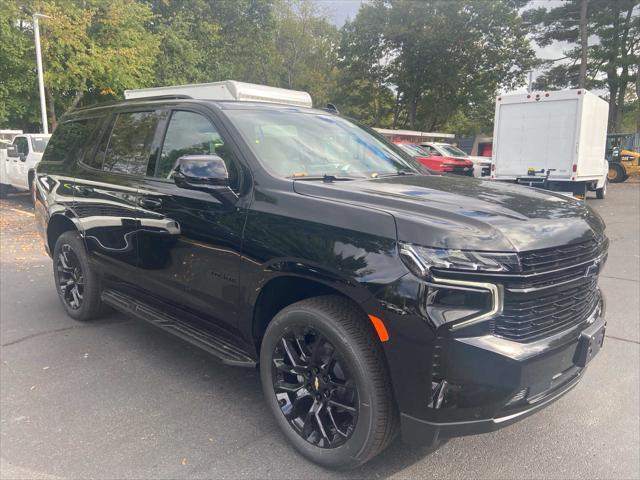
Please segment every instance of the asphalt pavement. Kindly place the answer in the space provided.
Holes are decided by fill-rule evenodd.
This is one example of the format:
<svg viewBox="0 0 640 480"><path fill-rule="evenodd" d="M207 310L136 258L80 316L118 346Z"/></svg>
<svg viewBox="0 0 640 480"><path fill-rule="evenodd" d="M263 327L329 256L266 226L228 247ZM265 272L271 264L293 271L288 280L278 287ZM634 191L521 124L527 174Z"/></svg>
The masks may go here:
<svg viewBox="0 0 640 480"><path fill-rule="evenodd" d="M75 322L63 312L53 285L52 266L35 231L28 194L16 194L0 202L0 477L4 479L99 478L430 478L536 479L543 478L640 478L640 182L611 185L606 200L588 199L606 221L611 242L609 259L599 281L608 301L608 328L604 348L593 361L580 384L554 404L535 415L495 433L452 439L434 451L408 447L398 441L373 461L354 471L338 472L321 469L302 458L287 444L263 402L257 371L228 367L202 352L143 323L115 313L104 319L86 324Z"/></svg>

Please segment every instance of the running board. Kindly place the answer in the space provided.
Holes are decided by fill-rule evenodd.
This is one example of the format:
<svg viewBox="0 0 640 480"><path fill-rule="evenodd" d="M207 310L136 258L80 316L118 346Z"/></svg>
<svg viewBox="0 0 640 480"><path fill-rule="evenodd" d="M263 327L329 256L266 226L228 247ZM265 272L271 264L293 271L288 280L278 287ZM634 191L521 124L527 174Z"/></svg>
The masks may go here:
<svg viewBox="0 0 640 480"><path fill-rule="evenodd" d="M103 291L101 297L104 303L124 313L145 321L204 350L220 359L226 365L254 368L257 362L252 359L250 355L239 347L231 343L227 340L195 325L180 319L170 313L165 312L157 308L119 291L108 289Z"/></svg>

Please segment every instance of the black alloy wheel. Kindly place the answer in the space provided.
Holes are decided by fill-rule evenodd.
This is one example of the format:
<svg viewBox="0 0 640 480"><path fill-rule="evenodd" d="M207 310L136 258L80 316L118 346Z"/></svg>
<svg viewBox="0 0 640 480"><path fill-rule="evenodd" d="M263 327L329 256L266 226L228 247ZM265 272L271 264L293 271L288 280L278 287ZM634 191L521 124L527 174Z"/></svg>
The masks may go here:
<svg viewBox="0 0 640 480"><path fill-rule="evenodd" d="M305 440L315 446L322 448L335 448L341 446L349 439L355 428L358 418L358 388L344 361L329 340L313 328L305 327L289 328L277 344L272 355L273 368L272 373L273 387L281 411L293 429Z"/></svg>
<svg viewBox="0 0 640 480"><path fill-rule="evenodd" d="M68 307L74 310L80 309L82 305L85 287L85 279L79 259L69 244L63 244L57 256L56 263L58 285L61 297Z"/></svg>
<svg viewBox="0 0 640 480"><path fill-rule="evenodd" d="M310 460L326 468L353 468L366 462L386 448L398 433L399 422L382 345L368 319L358 305L346 298L335 295L324 295L299 301L281 309L269 323L261 341L260 356L260 375L266 402L282 432L296 450Z"/></svg>
<svg viewBox="0 0 640 480"><path fill-rule="evenodd" d="M73 230L62 233L58 238L52 253L54 278L60 300L67 313L73 318L80 321L86 321L95 319L106 313L109 309L101 302L101 277L91 268L84 241L78 231Z"/></svg>

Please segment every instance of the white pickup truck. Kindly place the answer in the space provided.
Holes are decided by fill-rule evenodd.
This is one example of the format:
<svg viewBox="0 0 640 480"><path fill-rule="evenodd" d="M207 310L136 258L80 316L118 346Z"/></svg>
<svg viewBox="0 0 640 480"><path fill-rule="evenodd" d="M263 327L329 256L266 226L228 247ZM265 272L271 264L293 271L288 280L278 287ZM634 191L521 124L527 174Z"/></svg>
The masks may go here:
<svg viewBox="0 0 640 480"><path fill-rule="evenodd" d="M26 191L30 191L35 167L42 157L43 153L51 135L49 134L19 134L13 138L12 143L7 148L0 151L0 198L4 198L11 190Z"/></svg>

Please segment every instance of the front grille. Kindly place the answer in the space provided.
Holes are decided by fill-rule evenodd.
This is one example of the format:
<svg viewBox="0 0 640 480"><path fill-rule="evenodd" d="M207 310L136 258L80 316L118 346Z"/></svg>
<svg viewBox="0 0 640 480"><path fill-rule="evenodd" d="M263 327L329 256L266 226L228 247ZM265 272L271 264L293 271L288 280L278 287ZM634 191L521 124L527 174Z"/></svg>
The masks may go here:
<svg viewBox="0 0 640 480"><path fill-rule="evenodd" d="M599 241L595 239L575 244L520 253L521 274L503 279L504 291L503 312L492 324L494 334L509 339L522 342L533 341L579 324L587 320L599 303L601 296L597 283L599 270L607 255L608 239L604 238Z"/></svg>
<svg viewBox="0 0 640 480"><path fill-rule="evenodd" d="M487 282L501 285L503 293L503 308L501 313L490 321L491 332L495 335L519 342L527 342L534 341L580 324L587 320L598 306L601 296L597 283L598 273L607 258L608 238L602 238L564 246L519 253L521 269L518 273L485 273L442 272L440 276L450 276L457 279Z"/></svg>
<svg viewBox="0 0 640 480"><path fill-rule="evenodd" d="M575 282L566 288L554 289L543 294L537 292L527 293L519 293L506 292L502 314L494 321L493 330L496 335L518 341L530 341L548 336L552 334L583 322L588 318L598 305L600 296L596 278L592 277L581 282Z"/></svg>
<svg viewBox="0 0 640 480"><path fill-rule="evenodd" d="M598 242L595 239L588 241L555 248L551 248L522 253L519 255L523 273L538 273L558 269L567 268L597 258L608 249L608 240Z"/></svg>

